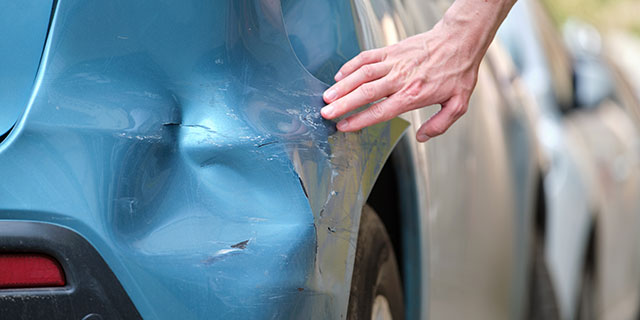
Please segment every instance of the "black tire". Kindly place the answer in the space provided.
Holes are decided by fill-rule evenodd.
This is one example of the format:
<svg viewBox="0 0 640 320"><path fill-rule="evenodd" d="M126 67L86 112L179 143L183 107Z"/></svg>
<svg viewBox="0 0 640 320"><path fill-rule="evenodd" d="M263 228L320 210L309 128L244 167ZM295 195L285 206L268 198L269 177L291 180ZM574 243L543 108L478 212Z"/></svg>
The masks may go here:
<svg viewBox="0 0 640 320"><path fill-rule="evenodd" d="M532 252L529 300L529 315L528 319L533 320L556 320L560 318L554 290L544 256L544 248L541 234L536 234L532 242Z"/></svg>
<svg viewBox="0 0 640 320"><path fill-rule="evenodd" d="M581 287L579 299L576 312L576 319L581 320L592 320L598 318L597 311L598 311L596 297L597 286L596 281L596 258L595 243L596 239L595 230L595 225L594 225L589 237L589 241L587 247L582 276Z"/></svg>
<svg viewBox="0 0 640 320"><path fill-rule="evenodd" d="M362 213L358 237L348 310L347 319L358 320L370 320L374 301L377 296L382 296L387 299L391 315L395 319L404 319L404 310L402 284L400 275L393 248L385 227L375 212L368 206L364 206Z"/></svg>
<svg viewBox="0 0 640 320"><path fill-rule="evenodd" d="M581 285L581 290L578 305L578 309L576 315L576 319L581 320L596 320L595 295L595 280L593 270L588 264L583 271L583 277Z"/></svg>

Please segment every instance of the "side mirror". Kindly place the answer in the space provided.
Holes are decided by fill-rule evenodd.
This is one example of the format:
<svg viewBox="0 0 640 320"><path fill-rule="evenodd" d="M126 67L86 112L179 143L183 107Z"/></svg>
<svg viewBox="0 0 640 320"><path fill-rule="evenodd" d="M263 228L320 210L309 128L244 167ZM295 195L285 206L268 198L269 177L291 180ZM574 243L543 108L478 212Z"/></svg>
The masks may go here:
<svg viewBox="0 0 640 320"><path fill-rule="evenodd" d="M602 43L600 34L592 25L573 19L569 19L565 24L563 28L564 41L573 59L574 92L575 106L579 108L594 108L601 104L604 100L613 96L614 92L614 87L612 78L609 68L602 55Z"/></svg>

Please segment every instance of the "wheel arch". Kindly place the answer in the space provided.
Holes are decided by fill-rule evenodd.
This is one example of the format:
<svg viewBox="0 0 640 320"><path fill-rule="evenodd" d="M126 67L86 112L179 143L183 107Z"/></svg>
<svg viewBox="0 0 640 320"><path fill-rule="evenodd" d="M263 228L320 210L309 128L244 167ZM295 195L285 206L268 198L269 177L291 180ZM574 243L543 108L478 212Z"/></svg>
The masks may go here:
<svg viewBox="0 0 640 320"><path fill-rule="evenodd" d="M428 276L427 266L423 263L427 248L423 248L421 230L420 203L418 197L418 183L407 139L413 138L404 136L390 155L379 175L368 198L367 202L378 214L389 234L398 262L402 278L405 301L405 313L407 319L418 319L426 310L422 288L423 278Z"/></svg>

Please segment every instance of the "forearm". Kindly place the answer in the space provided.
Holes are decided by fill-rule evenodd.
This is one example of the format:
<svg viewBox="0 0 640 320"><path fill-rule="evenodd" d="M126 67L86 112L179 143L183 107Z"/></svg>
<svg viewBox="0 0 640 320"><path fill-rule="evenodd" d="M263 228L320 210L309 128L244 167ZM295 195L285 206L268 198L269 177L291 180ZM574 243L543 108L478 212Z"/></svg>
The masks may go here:
<svg viewBox="0 0 640 320"><path fill-rule="evenodd" d="M335 76L337 83L325 92L324 98L328 105L321 110L322 116L328 119L339 118L365 104L376 102L365 110L342 119L336 126L340 131L354 131L392 118L407 111L436 104L441 104L441 110L421 126L416 135L417 140L423 142L446 131L452 124L466 112L471 94L476 84L479 65L499 27L516 0L456 0L432 30L411 37L391 46L363 52L345 64Z"/></svg>
<svg viewBox="0 0 640 320"><path fill-rule="evenodd" d="M464 46L460 48L462 54L467 56L475 61L479 64L496 34L499 27L516 1L517 0L456 0L445 13L441 21L434 27L463 40Z"/></svg>

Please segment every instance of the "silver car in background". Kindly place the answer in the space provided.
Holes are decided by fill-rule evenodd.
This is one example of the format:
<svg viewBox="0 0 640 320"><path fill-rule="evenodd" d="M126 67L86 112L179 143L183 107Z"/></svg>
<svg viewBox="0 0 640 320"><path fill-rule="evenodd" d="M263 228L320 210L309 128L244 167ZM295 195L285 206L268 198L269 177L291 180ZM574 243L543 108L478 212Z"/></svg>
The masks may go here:
<svg viewBox="0 0 640 320"><path fill-rule="evenodd" d="M385 219L385 204L393 208L396 201L400 212L402 242L400 246L408 319L523 319L531 314L533 293L545 285L535 285L545 277L532 278L535 271L530 267L533 261L538 261L535 237L536 223L535 214L542 198L539 160L532 116L533 103L520 87L507 55L497 46L492 46L480 68L478 83L466 115L442 136L423 144L416 143L412 133L439 108L431 107L411 112L403 117L411 122L409 131L392 154L369 198L369 204ZM428 30L438 20L446 6L446 2L408 1L354 1L363 21L368 21L364 28L367 49L391 44L408 36ZM383 183L394 180L396 185Z"/></svg>
<svg viewBox="0 0 640 320"><path fill-rule="evenodd" d="M71 276L57 288L0 288L0 318L103 318L96 310L124 312L122 318L181 319L403 319L546 319L602 316L622 320L636 314L640 279L638 119L627 115L638 103L617 92L617 84L578 105L572 79L576 68L536 9L514 9L515 29L503 39L516 64L499 42L493 43L482 62L468 112L443 135L420 145L413 133L438 110L437 105L412 111L397 119L353 133L336 132L334 122L321 119L322 96L340 65L363 50L389 45L429 29L441 17L449 1L411 0L365 0L91 1L53 1L43 16L52 22L40 24L43 35L30 62L38 71L29 106L17 108L24 116L11 115L8 134L1 135L0 248L9 253L49 253ZM62 232L69 232L91 252L72 249ZM90 252L103 269L88 267L89 256ZM129 309L114 307L101 301L122 301Z"/></svg>
<svg viewBox="0 0 640 320"><path fill-rule="evenodd" d="M541 153L547 164L544 179L547 215L544 242L546 258L560 315L564 319L630 319L637 315L638 310L640 275L640 179L638 125L637 116L638 104L620 76L613 73L611 67L599 54L599 38L592 30L572 24L564 30L566 46L541 5L535 1L524 0L517 3L499 32L499 36L509 51L527 87L535 97L539 110L536 122Z"/></svg>

